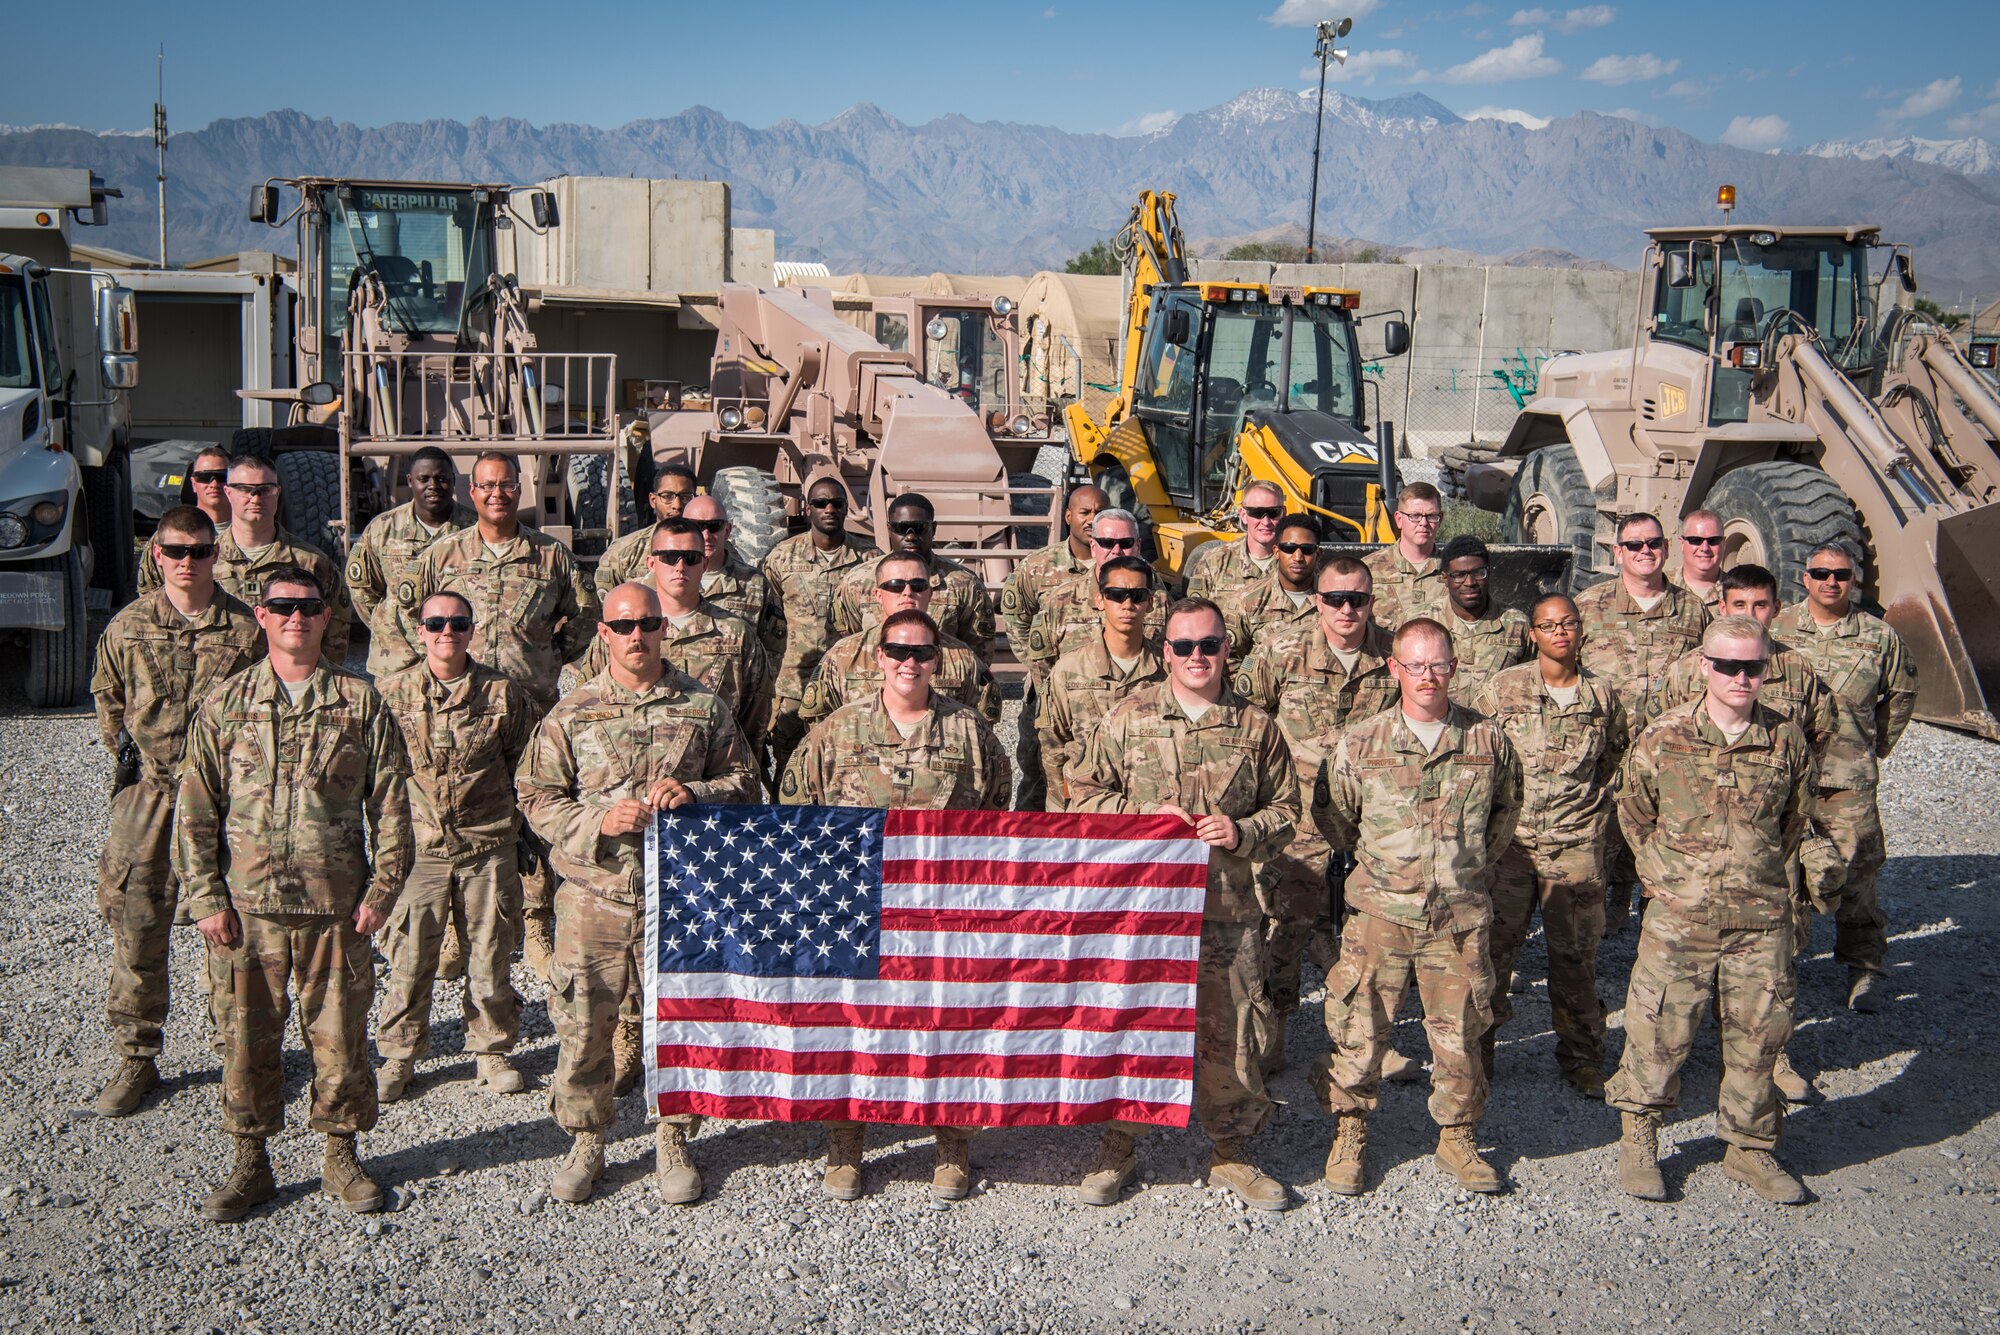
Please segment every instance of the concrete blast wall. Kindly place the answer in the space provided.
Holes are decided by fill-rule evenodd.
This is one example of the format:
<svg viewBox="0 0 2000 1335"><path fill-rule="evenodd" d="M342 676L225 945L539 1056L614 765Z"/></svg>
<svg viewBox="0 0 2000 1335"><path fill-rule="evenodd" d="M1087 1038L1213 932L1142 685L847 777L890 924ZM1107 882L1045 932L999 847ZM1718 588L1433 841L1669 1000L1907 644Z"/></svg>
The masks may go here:
<svg viewBox="0 0 2000 1335"><path fill-rule="evenodd" d="M716 291L731 272L730 188L722 182L563 176L543 185L555 194L560 222L547 236L537 236L528 228L516 225L520 278L528 286L675 294ZM758 246L755 232L744 235L753 253ZM754 253L745 262L754 266L760 258Z"/></svg>

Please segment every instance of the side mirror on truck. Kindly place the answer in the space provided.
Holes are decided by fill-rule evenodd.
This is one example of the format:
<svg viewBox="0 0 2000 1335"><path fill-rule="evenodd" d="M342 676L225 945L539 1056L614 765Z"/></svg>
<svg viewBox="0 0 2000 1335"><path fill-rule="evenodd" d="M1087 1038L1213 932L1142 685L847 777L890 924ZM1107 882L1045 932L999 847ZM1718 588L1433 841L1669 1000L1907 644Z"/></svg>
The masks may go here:
<svg viewBox="0 0 2000 1335"><path fill-rule="evenodd" d="M98 348L101 353L127 355L136 354L138 350L138 331L136 293L131 289L122 286L112 285L99 288L97 292L97 326Z"/></svg>
<svg viewBox="0 0 2000 1335"><path fill-rule="evenodd" d="M1383 331L1384 345L1384 355L1388 357L1400 356L1408 352L1410 345L1410 331L1408 323L1401 320L1390 320L1385 323Z"/></svg>
<svg viewBox="0 0 2000 1335"><path fill-rule="evenodd" d="M250 221L274 225L279 215L279 190L275 184L265 183L253 187L249 200L248 217Z"/></svg>
<svg viewBox="0 0 2000 1335"><path fill-rule="evenodd" d="M530 196L531 215L538 230L543 230L559 225L560 220L555 198L552 193L544 191L533 191Z"/></svg>

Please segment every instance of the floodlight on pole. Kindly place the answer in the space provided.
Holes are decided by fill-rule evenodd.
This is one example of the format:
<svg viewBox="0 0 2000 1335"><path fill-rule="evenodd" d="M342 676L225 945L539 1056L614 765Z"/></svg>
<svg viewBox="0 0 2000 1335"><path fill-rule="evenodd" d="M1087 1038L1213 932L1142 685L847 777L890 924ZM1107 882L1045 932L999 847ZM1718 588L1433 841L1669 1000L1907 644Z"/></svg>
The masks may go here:
<svg viewBox="0 0 2000 1335"><path fill-rule="evenodd" d="M1319 85L1309 201L1308 237L1306 245L1306 263L1315 261L1317 185L1323 128L1324 99L1327 63L1331 59L1344 66L1349 54L1348 50L1335 44L1352 30L1352 17L1343 17L1337 21L1323 21L1317 24L1315 53L1319 61Z"/></svg>

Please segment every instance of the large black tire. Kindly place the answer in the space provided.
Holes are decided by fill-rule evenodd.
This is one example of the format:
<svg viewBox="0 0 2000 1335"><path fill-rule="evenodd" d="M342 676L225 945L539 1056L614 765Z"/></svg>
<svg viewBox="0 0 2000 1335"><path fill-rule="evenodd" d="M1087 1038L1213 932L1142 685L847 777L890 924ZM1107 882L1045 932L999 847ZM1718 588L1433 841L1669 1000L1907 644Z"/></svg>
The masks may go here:
<svg viewBox="0 0 2000 1335"><path fill-rule="evenodd" d="M769 474L752 467L738 466L716 470L709 491L724 507L732 523L731 544L739 559L754 567L760 565L765 556L789 535L789 524L782 494Z"/></svg>
<svg viewBox="0 0 2000 1335"><path fill-rule="evenodd" d="M1110 463L1093 475L1093 482L1106 496L1109 509L1125 509L1138 519L1139 554L1149 561L1157 561L1158 553L1149 512L1139 501L1126 469L1121 464Z"/></svg>
<svg viewBox="0 0 2000 1335"><path fill-rule="evenodd" d="M573 546L578 555L600 556L610 543L605 537L581 537L584 530L608 528L607 494L609 471L608 455L571 455L566 462L566 475L572 510ZM638 524L636 498L630 491L628 478L619 498L620 535L632 532Z"/></svg>
<svg viewBox="0 0 2000 1335"><path fill-rule="evenodd" d="M108 591L113 611L133 598L138 561L135 547L134 516L129 453L118 448L104 466L82 469L89 536L93 557L92 584Z"/></svg>
<svg viewBox="0 0 2000 1335"><path fill-rule="evenodd" d="M1612 568L1608 550L1598 543L1598 500L1585 478L1572 445L1548 445L1525 456L1514 478L1502 516L1502 535L1505 542L1568 546L1572 553L1568 589L1574 593L1609 576Z"/></svg>
<svg viewBox="0 0 2000 1335"><path fill-rule="evenodd" d="M1857 556L1865 551L1855 504L1825 472L1811 465L1786 460L1748 464L1724 474L1711 488L1703 504L1721 517L1724 535L1723 567L1747 563L1763 564L1778 578L1780 602L1789 603L1804 596L1803 575L1809 552L1826 541L1843 540Z"/></svg>
<svg viewBox="0 0 2000 1335"><path fill-rule="evenodd" d="M345 550L341 529L337 523L342 514L338 454L315 451L290 451L277 454L272 461L282 486L281 522L285 529L300 539L315 546L337 563L344 562Z"/></svg>
<svg viewBox="0 0 2000 1335"><path fill-rule="evenodd" d="M1008 485L1012 488L1033 487L1041 494L1024 494L1017 492L1010 496L1010 511L1016 515L1049 516L1055 509L1056 484L1035 473L1008 474ZM1052 526L1048 524L1018 524L1013 525L1012 546L1026 550L1037 550L1051 543Z"/></svg>
<svg viewBox="0 0 2000 1335"><path fill-rule="evenodd" d="M30 571L58 571L63 578L64 628L53 632L30 631L26 690L32 706L44 709L67 708L79 704L88 694L91 666L90 637L85 588L86 581L80 550L74 545L67 554L30 563Z"/></svg>

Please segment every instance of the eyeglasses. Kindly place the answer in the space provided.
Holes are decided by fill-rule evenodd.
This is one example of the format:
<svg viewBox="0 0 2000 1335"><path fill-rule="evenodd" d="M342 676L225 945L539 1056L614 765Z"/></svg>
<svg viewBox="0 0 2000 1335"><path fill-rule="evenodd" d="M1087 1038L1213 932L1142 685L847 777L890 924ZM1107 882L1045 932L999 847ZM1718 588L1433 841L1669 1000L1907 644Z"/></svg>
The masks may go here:
<svg viewBox="0 0 2000 1335"><path fill-rule="evenodd" d="M659 616L643 616L638 618L607 619L600 622L614 633L622 636L631 635L636 631L648 634L659 632L666 618Z"/></svg>
<svg viewBox="0 0 2000 1335"><path fill-rule="evenodd" d="M1206 636L1196 639L1172 639L1165 642L1166 646L1175 656L1185 658L1198 656L1212 658L1219 654L1226 642L1226 636Z"/></svg>
<svg viewBox="0 0 2000 1335"><path fill-rule="evenodd" d="M517 481L501 481L475 482L470 485L470 490L476 493L510 495L519 494L521 484Z"/></svg>
<svg viewBox="0 0 2000 1335"><path fill-rule="evenodd" d="M226 490L245 496L267 496L275 494L280 490L280 484L275 482L253 484L226 483Z"/></svg>
<svg viewBox="0 0 2000 1335"><path fill-rule="evenodd" d="M1437 663L1423 663L1415 664L1394 660L1409 675L1421 678L1435 677L1441 679L1450 675L1455 669L1455 660L1448 660Z"/></svg>
<svg viewBox="0 0 2000 1335"><path fill-rule="evenodd" d="M1441 512L1408 512L1397 510L1396 514L1399 520L1405 523L1414 524L1433 525L1440 524L1442 517Z"/></svg>
<svg viewBox="0 0 2000 1335"><path fill-rule="evenodd" d="M1543 634L1554 634L1560 632L1574 633L1581 629L1580 619L1570 618L1559 621L1545 621L1533 623L1532 629Z"/></svg>
<svg viewBox="0 0 2000 1335"><path fill-rule="evenodd" d="M459 614L457 615L424 617L421 624L424 630L434 634L449 631L460 634L469 634L473 627L473 618L469 615Z"/></svg>
<svg viewBox="0 0 2000 1335"><path fill-rule="evenodd" d="M1717 658L1703 655L1711 667L1720 675L1728 677L1759 677L1765 674L1768 660L1764 658L1740 659Z"/></svg>
<svg viewBox="0 0 2000 1335"><path fill-rule="evenodd" d="M217 551L217 545L211 542L194 544L156 543L156 549L162 558L173 560L191 559L196 560L205 560L214 557Z"/></svg>
<svg viewBox="0 0 2000 1335"><path fill-rule="evenodd" d="M826 497L809 498L806 503L811 509L826 509L843 508L847 505L846 497L841 495L835 495Z"/></svg>
<svg viewBox="0 0 2000 1335"><path fill-rule="evenodd" d="M909 644L890 642L884 642L879 647L881 652L893 662L914 662L920 664L929 664L938 657L939 647L934 644Z"/></svg>
<svg viewBox="0 0 2000 1335"><path fill-rule="evenodd" d="M295 615L308 619L317 617L325 611L327 604L322 598L266 598L262 606L278 620L288 620Z"/></svg>
<svg viewBox="0 0 2000 1335"><path fill-rule="evenodd" d="M1642 551L1660 551L1667 545L1663 536L1640 540L1619 540L1617 545L1626 551L1636 553Z"/></svg>
<svg viewBox="0 0 2000 1335"><path fill-rule="evenodd" d="M1283 506L1242 506L1242 513L1245 518L1266 521L1282 518L1286 512Z"/></svg>
<svg viewBox="0 0 2000 1335"><path fill-rule="evenodd" d="M904 592L921 593L929 591L933 585L928 577L891 578L878 583L878 589L899 595Z"/></svg>
<svg viewBox="0 0 2000 1335"><path fill-rule="evenodd" d="M651 557L665 566L688 565L699 565L707 559L702 551L685 549L655 549L650 552Z"/></svg>
<svg viewBox="0 0 2000 1335"><path fill-rule="evenodd" d="M685 525L690 529L706 534L713 535L722 533L729 523L725 519L710 519L708 520L684 520Z"/></svg>
<svg viewBox="0 0 2000 1335"><path fill-rule="evenodd" d="M1091 543L1108 551L1130 551L1136 546L1136 538L1103 538L1092 536Z"/></svg>
<svg viewBox="0 0 2000 1335"><path fill-rule="evenodd" d="M196 470L189 476L192 483L200 485L226 485L227 469Z"/></svg>
<svg viewBox="0 0 2000 1335"><path fill-rule="evenodd" d="M1723 540L1721 536L1702 536L1682 535L1681 540L1684 544L1702 547L1719 547Z"/></svg>
<svg viewBox="0 0 2000 1335"><path fill-rule="evenodd" d="M1489 578L1490 570L1486 565L1474 569L1462 571L1446 571L1443 578L1450 583L1463 583L1484 581Z"/></svg>
<svg viewBox="0 0 2000 1335"><path fill-rule="evenodd" d="M1822 582L1847 582L1854 578L1854 569L1808 567L1804 573L1808 578Z"/></svg>
<svg viewBox="0 0 2000 1335"><path fill-rule="evenodd" d="M1109 586L1099 588L1100 595L1106 601L1112 603L1129 603L1136 604L1149 601L1153 593L1149 587L1139 586Z"/></svg>
<svg viewBox="0 0 2000 1335"><path fill-rule="evenodd" d="M683 504L697 493L691 490L683 490L666 489L653 492L654 500Z"/></svg>
<svg viewBox="0 0 2000 1335"><path fill-rule="evenodd" d="M920 520L918 521L893 521L888 524L889 531L900 536L920 536L928 533L934 528L934 520Z"/></svg>
<svg viewBox="0 0 2000 1335"><path fill-rule="evenodd" d="M1317 595L1321 603L1332 608L1363 608L1372 601L1372 592L1354 591L1322 590Z"/></svg>
<svg viewBox="0 0 2000 1335"><path fill-rule="evenodd" d="M1284 554L1315 553L1319 550L1320 543L1315 542L1280 542L1275 544L1275 550Z"/></svg>

